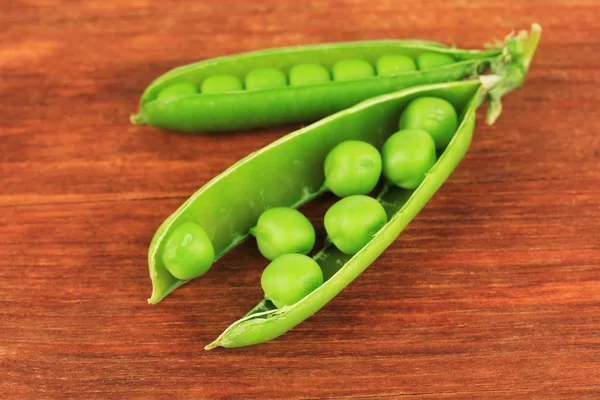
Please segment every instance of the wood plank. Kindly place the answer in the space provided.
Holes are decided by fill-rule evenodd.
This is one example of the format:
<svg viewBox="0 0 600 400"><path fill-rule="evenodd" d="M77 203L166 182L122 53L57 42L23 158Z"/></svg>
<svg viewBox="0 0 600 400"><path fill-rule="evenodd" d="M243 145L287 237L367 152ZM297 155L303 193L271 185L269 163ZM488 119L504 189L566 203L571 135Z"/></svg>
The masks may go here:
<svg viewBox="0 0 600 400"><path fill-rule="evenodd" d="M600 70L600 31L595 0L558 1L396 1L338 0L246 2L237 0L191 2L14 0L0 6L0 293L0 391L5 399L161 399L165 398L282 399L600 399L600 121L598 117ZM159 224L197 189L239 159L298 127L292 126L219 135L186 135L127 123L146 84L168 69L197 60L262 48L311 43L388 38L422 38L476 48L515 29L525 29L536 20L545 30L527 84L504 99L504 112L495 126L486 126L480 116L471 150L446 184L396 242L371 267L320 312L277 340L246 349L204 351L202 347L261 298L260 273L266 264L251 239L217 262L206 276L183 286L157 306L146 305L150 290L146 261L147 246ZM303 208L324 238L322 215L335 198L326 196Z"/></svg>

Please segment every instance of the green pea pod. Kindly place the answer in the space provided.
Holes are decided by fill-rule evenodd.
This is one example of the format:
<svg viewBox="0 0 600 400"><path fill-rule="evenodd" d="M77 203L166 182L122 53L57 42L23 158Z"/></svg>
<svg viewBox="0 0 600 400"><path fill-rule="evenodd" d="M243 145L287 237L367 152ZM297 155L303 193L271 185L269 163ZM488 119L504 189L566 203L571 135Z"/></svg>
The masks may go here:
<svg viewBox="0 0 600 400"><path fill-rule="evenodd" d="M416 87L371 99L290 134L243 159L215 178L192 196L159 227L149 249L149 272L154 287L149 303L157 303L174 289L185 282L171 275L162 262L164 246L171 232L183 224L192 222L201 226L213 244L216 258L220 257L245 238L264 210L279 206L296 207L309 201L323 192L324 173L323 166L326 155L338 144L347 140L362 140L381 148L388 136L397 130L398 118L408 102L422 96L433 96L448 100L459 112L459 126L452 139L421 185L414 190L386 187L378 197L390 219L368 244L353 256L344 255L331 245L325 246L315 257L324 271L325 284L294 305L277 309L267 301L262 301L243 318L232 325L214 342L208 345L207 349L219 346L236 347L260 343L277 337L304 320L322 307L371 264L398 235L448 177L467 151L475 124L475 112L488 95L519 86L525 78L522 70L517 71L518 80L510 72L515 70L510 63L498 67L499 75L482 76L477 79ZM518 59L512 61L528 67L542 32L535 24L529 37L521 36L524 50ZM487 114L500 112L497 107L490 107Z"/></svg>
<svg viewBox="0 0 600 400"><path fill-rule="evenodd" d="M164 74L151 83L142 95L139 113L131 117L132 123L191 132L221 131L263 127L296 122L311 122L347 108L372 97L419 85L455 81L475 75L493 63L499 63L519 47L508 42L487 50L464 50L446 47L437 43L412 40L382 40L312 45L271 49L211 59L176 68ZM252 71L264 68L274 68L286 74L296 65L310 63L319 65L331 71L337 61L350 59L367 61L373 66L381 56L400 55L415 59L423 54L456 60L450 64L400 73L389 76L376 76L353 80L321 82L307 85L231 91L224 93L204 93L194 92L194 87L200 87L207 78L225 75L240 82ZM178 97L158 98L162 90L181 83L193 84L192 88L180 93Z"/></svg>

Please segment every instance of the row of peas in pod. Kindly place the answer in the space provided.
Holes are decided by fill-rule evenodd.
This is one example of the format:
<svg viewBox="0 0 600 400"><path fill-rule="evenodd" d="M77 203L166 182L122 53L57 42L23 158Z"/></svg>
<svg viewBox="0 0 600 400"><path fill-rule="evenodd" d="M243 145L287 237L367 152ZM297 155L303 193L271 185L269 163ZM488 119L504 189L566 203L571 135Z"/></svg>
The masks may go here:
<svg viewBox="0 0 600 400"><path fill-rule="evenodd" d="M362 249L388 221L386 211L376 199L368 196L376 187L382 175L391 183L405 189L414 189L418 187L436 161L437 150L442 150L448 145L457 128L457 112L447 100L434 97L420 97L411 101L401 114L398 125L399 130L391 135L382 146L381 152L370 143L353 140L341 142L330 151L324 162L325 187L341 199L327 210L323 221L329 241L345 254L353 255ZM264 211L250 233L256 237L259 252L271 262L262 273L261 284L266 298L279 308L294 304L323 284L323 274L318 262L308 256L315 244L315 229L309 220L300 212L292 208L278 207ZM206 272L214 262L214 251L209 238L199 225L188 222L175 229L167 240L163 254L163 262L169 272L177 278L184 280L195 278Z"/></svg>
<svg viewBox="0 0 600 400"><path fill-rule="evenodd" d="M243 81L236 76L229 74L218 74L210 76L202 81L199 87L189 82L177 83L163 89L158 95L157 99L166 100L199 93L210 94L226 93L244 90L261 90L281 88L287 86L298 86L318 84L332 81L344 81L364 79L376 76L390 76L419 69L423 70L451 64L456 61L451 55L429 52L424 52L417 56L416 61L404 55L384 55L377 59L374 66L367 61L357 58L340 60L333 64L331 71L319 64L309 63L299 64L292 67L287 75L280 69L268 67L254 69L248 73Z"/></svg>

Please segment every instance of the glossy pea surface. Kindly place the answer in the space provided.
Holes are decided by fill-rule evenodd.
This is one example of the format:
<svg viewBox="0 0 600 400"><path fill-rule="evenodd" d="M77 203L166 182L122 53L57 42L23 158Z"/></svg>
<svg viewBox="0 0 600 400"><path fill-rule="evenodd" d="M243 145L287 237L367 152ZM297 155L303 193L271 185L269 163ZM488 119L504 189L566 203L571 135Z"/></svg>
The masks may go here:
<svg viewBox="0 0 600 400"><path fill-rule="evenodd" d="M456 62L455 58L450 55L438 53L430 52L424 52L417 57L417 62L419 70L423 70L440 67L452 64Z"/></svg>
<svg viewBox="0 0 600 400"><path fill-rule="evenodd" d="M245 86L247 90L259 90L281 88L287 86L287 77L281 70L274 68L257 68L248 73L245 79Z"/></svg>
<svg viewBox="0 0 600 400"><path fill-rule="evenodd" d="M198 87L191 83L185 82L180 82L167 87L161 91L158 95L158 100L169 100L178 98L190 95L197 94L199 91Z"/></svg>
<svg viewBox="0 0 600 400"><path fill-rule="evenodd" d="M410 102L402 114L399 123L399 129L421 129L430 134L434 141L437 149L442 149L446 147L454 135L457 128L458 118L456 111L452 105L446 100L434 97L420 97Z"/></svg>
<svg viewBox="0 0 600 400"><path fill-rule="evenodd" d="M384 175L392 182L399 187L406 189L414 189L418 187L424 179L426 174L436 162L436 154L435 143L429 134L423 130L417 129L407 129L397 132L388 138L382 149Z"/></svg>
<svg viewBox="0 0 600 400"><path fill-rule="evenodd" d="M339 144L330 151L325 160L324 169L326 186L338 197L345 197L353 195L363 195L367 194L373 190L377 184L381 175L382 167L382 160L379 151L371 144L363 141L349 140Z"/></svg>
<svg viewBox="0 0 600 400"><path fill-rule="evenodd" d="M336 81L346 81L363 79L375 76L374 67L365 60L357 59L345 59L337 62L333 65L332 70L333 79Z"/></svg>
<svg viewBox="0 0 600 400"><path fill-rule="evenodd" d="M224 93L243 90L243 86L241 80L235 76L226 74L220 74L211 76L204 80L201 86L201 92L205 94L209 94Z"/></svg>
<svg viewBox="0 0 600 400"><path fill-rule="evenodd" d="M300 254L287 254L279 257L272 261L265 269L261 277L261 285L265 294L265 298L271 301L276 307L280 308L292 305L300 300L323 284L323 274L321 269L317 262L308 256Z"/></svg>
<svg viewBox="0 0 600 400"><path fill-rule="evenodd" d="M313 247L315 242L315 231L310 221L299 211L295 209L286 207L276 207L267 210L261 214L255 227L251 229L251 233L256 237L259 250L266 259L273 260L282 255L291 253L308 254Z"/></svg>
<svg viewBox="0 0 600 400"><path fill-rule="evenodd" d="M412 71L417 70L417 67L413 59L403 55L386 55L381 57L377 60L376 65L377 75L382 76L388 76L395 75L400 73Z"/></svg>
<svg viewBox="0 0 600 400"><path fill-rule="evenodd" d="M290 86L297 86L317 84L331 81L331 77L329 71L319 64L297 64L289 71L289 82Z"/></svg>
<svg viewBox="0 0 600 400"><path fill-rule="evenodd" d="M387 216L385 210L381 204L373 198L361 195L347 197L340 200L329 208L324 217L324 223L326 231L332 243L343 253L352 255L356 253L368 243L373 237L387 222Z"/></svg>
<svg viewBox="0 0 600 400"><path fill-rule="evenodd" d="M169 272L175 277L182 280L189 280L203 275L211 266L214 260L214 251L212 243L203 228L194 223L189 222L181 225L174 230L168 237L164 246L162 257L162 261Z"/></svg>

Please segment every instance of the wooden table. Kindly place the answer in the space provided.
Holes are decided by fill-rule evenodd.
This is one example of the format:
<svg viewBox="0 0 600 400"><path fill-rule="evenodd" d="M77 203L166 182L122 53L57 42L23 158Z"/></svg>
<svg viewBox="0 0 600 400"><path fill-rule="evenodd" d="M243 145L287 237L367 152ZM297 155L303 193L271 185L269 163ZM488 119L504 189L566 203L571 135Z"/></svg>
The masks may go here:
<svg viewBox="0 0 600 400"><path fill-rule="evenodd" d="M10 0L0 5L0 388L3 399L170 399L233 398L596 399L600 398L600 53L598 7L596 0L558 1L427 1L355 0L275 1L207 0L194 2ZM128 124L143 88L154 78L172 67L211 57L276 46L382 38L423 38L472 48L538 21L545 30L526 85L504 99L504 113L492 128L480 120L470 152L446 184L388 251L322 311L276 341L246 349L203 351L203 347L261 298L260 273L266 264L251 240L218 262L206 276L181 288L156 307L145 303L151 289L146 266L146 249L158 225L199 187L239 159L297 127L209 136L192 136ZM328 198L306 208L319 227Z"/></svg>

